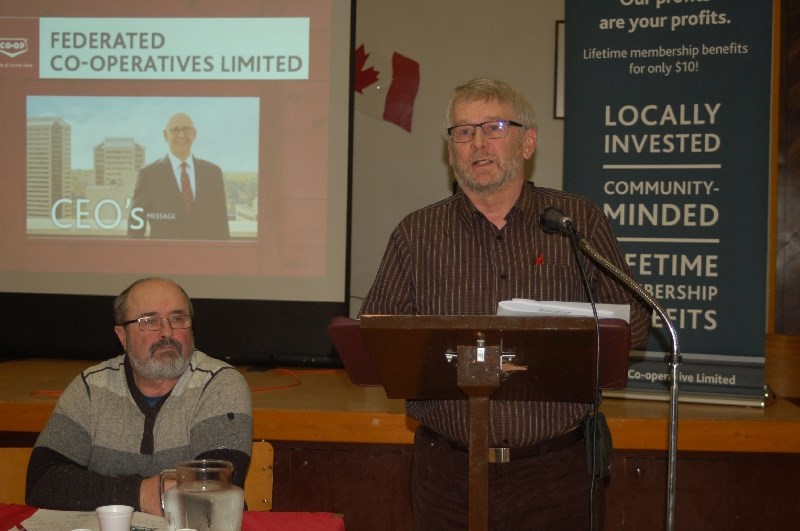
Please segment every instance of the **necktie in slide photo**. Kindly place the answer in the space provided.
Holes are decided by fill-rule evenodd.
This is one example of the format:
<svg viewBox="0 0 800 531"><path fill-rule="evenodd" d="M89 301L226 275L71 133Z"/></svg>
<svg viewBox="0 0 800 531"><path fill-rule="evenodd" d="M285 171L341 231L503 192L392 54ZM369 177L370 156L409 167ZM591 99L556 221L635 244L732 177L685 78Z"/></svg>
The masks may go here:
<svg viewBox="0 0 800 531"><path fill-rule="evenodd" d="M184 203L187 211L191 211L193 200L193 195L190 181L187 170L187 163L183 162L181 165L181 190Z"/></svg>

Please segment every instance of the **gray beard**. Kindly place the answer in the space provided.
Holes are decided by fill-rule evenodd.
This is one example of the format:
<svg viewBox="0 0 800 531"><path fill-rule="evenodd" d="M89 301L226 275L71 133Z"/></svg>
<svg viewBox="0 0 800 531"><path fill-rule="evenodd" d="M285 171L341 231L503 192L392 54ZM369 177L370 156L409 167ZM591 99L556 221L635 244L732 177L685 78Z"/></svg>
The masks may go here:
<svg viewBox="0 0 800 531"><path fill-rule="evenodd" d="M518 146L511 155L509 165L504 167L499 168L500 172L496 178L490 182L486 183L479 183L473 180L470 176L469 170L471 165L469 161L459 165L454 165L454 175L459 186L464 189L480 195L489 195L503 188L506 184L514 179L523 170L524 160L520 155L521 146Z"/></svg>
<svg viewBox="0 0 800 531"><path fill-rule="evenodd" d="M152 346L150 350L150 355L146 360L141 360L134 355L130 354L130 349L128 349L128 357L134 369L143 377L149 379L178 379L185 371L188 365L188 358L183 356L182 348L181 344L173 339L163 339ZM155 354L155 350L163 346L170 346L175 349L175 353L167 353L163 354L158 358Z"/></svg>
<svg viewBox="0 0 800 531"><path fill-rule="evenodd" d="M500 189L511 180L513 174L509 171L504 170L499 174L497 179L487 183L478 183L471 179L469 175L466 171L454 170L456 181L461 188L475 193L481 195L488 195Z"/></svg>

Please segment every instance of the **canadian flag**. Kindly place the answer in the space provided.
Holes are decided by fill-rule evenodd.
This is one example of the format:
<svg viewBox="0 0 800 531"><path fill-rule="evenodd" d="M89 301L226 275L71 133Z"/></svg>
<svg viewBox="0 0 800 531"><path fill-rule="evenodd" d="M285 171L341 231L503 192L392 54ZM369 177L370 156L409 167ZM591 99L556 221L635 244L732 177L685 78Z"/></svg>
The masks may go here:
<svg viewBox="0 0 800 531"><path fill-rule="evenodd" d="M419 63L397 52L387 53L378 42L368 37L358 37L355 55L356 66L355 83L355 109L370 116L393 123L411 133L414 102L419 88L420 76Z"/></svg>

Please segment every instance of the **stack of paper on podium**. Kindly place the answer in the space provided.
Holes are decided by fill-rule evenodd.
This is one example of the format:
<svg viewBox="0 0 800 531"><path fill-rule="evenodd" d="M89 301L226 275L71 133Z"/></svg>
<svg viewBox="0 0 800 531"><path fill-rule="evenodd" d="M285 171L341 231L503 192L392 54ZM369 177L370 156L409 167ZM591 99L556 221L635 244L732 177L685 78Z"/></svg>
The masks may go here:
<svg viewBox="0 0 800 531"><path fill-rule="evenodd" d="M594 317L591 303L554 301L538 301L530 299L514 298L510 300L502 301L498 304L497 315L502 316L533 316L538 315L561 316L571 316ZM595 305L598 318L618 318L630 323L630 306L626 304L606 304L600 303Z"/></svg>

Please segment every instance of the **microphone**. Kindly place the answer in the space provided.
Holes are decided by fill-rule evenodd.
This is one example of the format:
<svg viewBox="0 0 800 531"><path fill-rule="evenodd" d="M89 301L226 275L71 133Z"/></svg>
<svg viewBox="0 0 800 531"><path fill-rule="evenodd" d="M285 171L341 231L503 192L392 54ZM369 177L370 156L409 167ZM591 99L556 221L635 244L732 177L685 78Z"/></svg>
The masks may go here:
<svg viewBox="0 0 800 531"><path fill-rule="evenodd" d="M572 219L566 216L560 208L553 206L548 206L541 212L539 220L541 228L547 233L561 232L569 234L574 230L574 225Z"/></svg>
<svg viewBox="0 0 800 531"><path fill-rule="evenodd" d="M576 257L579 250L612 275L649 305L660 317L669 334L671 342L671 353L665 359L670 369L670 389L667 491L667 530L672 531L674 524L676 487L677 451L678 388L681 360L679 343L676 328L658 301L629 275L603 256L581 235L575 229L572 220L557 207L548 205L541 213L539 219L542 230L549 233L561 232L570 236L575 247Z"/></svg>

